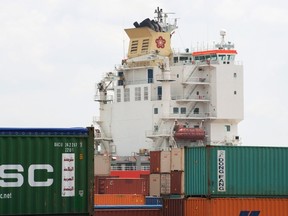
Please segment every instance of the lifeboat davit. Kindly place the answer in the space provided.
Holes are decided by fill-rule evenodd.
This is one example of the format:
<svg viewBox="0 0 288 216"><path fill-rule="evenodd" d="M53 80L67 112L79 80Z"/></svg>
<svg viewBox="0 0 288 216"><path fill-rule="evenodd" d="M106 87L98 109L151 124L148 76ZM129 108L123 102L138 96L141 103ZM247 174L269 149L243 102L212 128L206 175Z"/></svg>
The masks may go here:
<svg viewBox="0 0 288 216"><path fill-rule="evenodd" d="M182 126L177 126L175 129L175 131L174 136L175 140L189 141L194 142L199 141L203 141L205 137L205 131L201 128L190 128Z"/></svg>

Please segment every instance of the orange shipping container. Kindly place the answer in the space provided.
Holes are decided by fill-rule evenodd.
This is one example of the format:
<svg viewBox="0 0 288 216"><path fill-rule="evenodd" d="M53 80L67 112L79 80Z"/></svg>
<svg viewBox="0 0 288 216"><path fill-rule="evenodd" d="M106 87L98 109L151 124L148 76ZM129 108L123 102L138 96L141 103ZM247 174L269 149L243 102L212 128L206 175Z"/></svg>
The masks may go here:
<svg viewBox="0 0 288 216"><path fill-rule="evenodd" d="M230 216L276 216L288 216L288 199L280 198L215 198L211 199L199 198L190 198L185 201L185 216L190 216L194 215L201 216L221 216L225 215Z"/></svg>
<svg viewBox="0 0 288 216"><path fill-rule="evenodd" d="M145 205L145 197L144 195L130 194L95 194L94 197L94 205Z"/></svg>

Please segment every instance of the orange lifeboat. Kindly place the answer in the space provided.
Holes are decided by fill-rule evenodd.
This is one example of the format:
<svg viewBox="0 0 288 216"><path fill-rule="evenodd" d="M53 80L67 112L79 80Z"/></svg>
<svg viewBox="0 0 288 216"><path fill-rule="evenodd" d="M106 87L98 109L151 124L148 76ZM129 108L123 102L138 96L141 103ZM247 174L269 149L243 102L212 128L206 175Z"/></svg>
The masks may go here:
<svg viewBox="0 0 288 216"><path fill-rule="evenodd" d="M201 128L190 128L178 125L177 127L176 125L174 136L175 140L189 141L194 142L201 140L203 141L205 137L205 131Z"/></svg>

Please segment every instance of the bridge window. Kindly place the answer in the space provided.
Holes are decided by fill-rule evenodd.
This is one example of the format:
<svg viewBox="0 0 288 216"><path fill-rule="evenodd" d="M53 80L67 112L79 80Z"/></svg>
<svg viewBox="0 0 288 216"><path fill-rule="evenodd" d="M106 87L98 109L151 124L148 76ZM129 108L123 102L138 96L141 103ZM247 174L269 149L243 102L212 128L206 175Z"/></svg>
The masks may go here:
<svg viewBox="0 0 288 216"><path fill-rule="evenodd" d="M224 60L226 60L226 55L219 55L219 59L223 61Z"/></svg>
<svg viewBox="0 0 288 216"><path fill-rule="evenodd" d="M195 114L199 114L199 108L195 107L197 108L194 108L193 113Z"/></svg>
<svg viewBox="0 0 288 216"><path fill-rule="evenodd" d="M173 114L178 114L179 112L179 108L177 107L173 107Z"/></svg>
<svg viewBox="0 0 288 216"><path fill-rule="evenodd" d="M217 59L217 55L216 54L212 54L211 57L211 61L216 61Z"/></svg>
<svg viewBox="0 0 288 216"><path fill-rule="evenodd" d="M129 102L130 100L130 88L125 88L124 91L124 102Z"/></svg>
<svg viewBox="0 0 288 216"><path fill-rule="evenodd" d="M148 100L148 87L146 87L148 86L144 87L144 100Z"/></svg>
<svg viewBox="0 0 288 216"><path fill-rule="evenodd" d="M117 102L121 102L121 89L117 89Z"/></svg>
<svg viewBox="0 0 288 216"><path fill-rule="evenodd" d="M148 78L147 76L148 80L148 83L153 83L153 75L154 77L153 73L153 69L148 69L147 74Z"/></svg>
<svg viewBox="0 0 288 216"><path fill-rule="evenodd" d="M186 114L186 107L181 107L180 110L181 114Z"/></svg>
<svg viewBox="0 0 288 216"><path fill-rule="evenodd" d="M154 114L158 114L158 108L154 108Z"/></svg>
<svg viewBox="0 0 288 216"><path fill-rule="evenodd" d="M229 125L225 125L226 131L229 132L231 131L231 126Z"/></svg>
<svg viewBox="0 0 288 216"><path fill-rule="evenodd" d="M227 55L227 60L229 61L233 61L235 57L234 55Z"/></svg>
<svg viewBox="0 0 288 216"><path fill-rule="evenodd" d="M135 101L140 101L141 99L141 87L136 87L135 90Z"/></svg>
<svg viewBox="0 0 288 216"><path fill-rule="evenodd" d="M174 63L178 63L178 57L174 57Z"/></svg>
<svg viewBox="0 0 288 216"><path fill-rule="evenodd" d="M124 73L122 72L118 72L118 76L119 78L118 82L118 86L123 86L124 82Z"/></svg>
<svg viewBox="0 0 288 216"><path fill-rule="evenodd" d="M184 61L188 60L188 57L180 57L180 61Z"/></svg>

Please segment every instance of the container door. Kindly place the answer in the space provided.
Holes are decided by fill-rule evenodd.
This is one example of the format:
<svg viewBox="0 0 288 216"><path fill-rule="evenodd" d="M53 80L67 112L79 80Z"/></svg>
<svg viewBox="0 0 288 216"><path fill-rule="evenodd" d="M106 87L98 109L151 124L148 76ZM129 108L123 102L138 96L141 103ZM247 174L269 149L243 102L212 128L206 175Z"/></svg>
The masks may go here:
<svg viewBox="0 0 288 216"><path fill-rule="evenodd" d="M208 187L208 177L207 173L206 154L206 148L204 147L194 147L190 148L185 148L185 194L190 196L195 195L207 195L208 191L207 189Z"/></svg>

